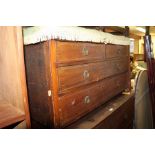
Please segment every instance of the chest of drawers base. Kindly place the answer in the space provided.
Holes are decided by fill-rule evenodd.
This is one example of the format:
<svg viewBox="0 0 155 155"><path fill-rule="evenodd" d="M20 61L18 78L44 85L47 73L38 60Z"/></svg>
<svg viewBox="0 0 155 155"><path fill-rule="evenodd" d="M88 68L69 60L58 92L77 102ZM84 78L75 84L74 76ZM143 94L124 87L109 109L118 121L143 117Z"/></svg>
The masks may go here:
<svg viewBox="0 0 155 155"><path fill-rule="evenodd" d="M25 58L27 79L29 100L30 106L30 111L32 122L32 128L63 128L73 122L80 118L89 112L93 110L114 96L115 96L130 86L129 73L130 75L129 66L129 55L128 46L99 44L95 43L73 42L51 40L31 45L25 46ZM111 54L109 55L108 50Z"/></svg>

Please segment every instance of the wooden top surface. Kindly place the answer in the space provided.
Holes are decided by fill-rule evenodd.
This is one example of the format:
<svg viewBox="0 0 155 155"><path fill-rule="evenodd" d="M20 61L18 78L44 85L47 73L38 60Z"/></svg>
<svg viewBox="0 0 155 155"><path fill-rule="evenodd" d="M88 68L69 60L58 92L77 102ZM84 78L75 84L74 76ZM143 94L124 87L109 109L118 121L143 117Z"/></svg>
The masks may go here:
<svg viewBox="0 0 155 155"><path fill-rule="evenodd" d="M25 114L23 113L18 109L10 104L5 104L0 101L0 128L3 128L15 123L16 123L25 119Z"/></svg>
<svg viewBox="0 0 155 155"><path fill-rule="evenodd" d="M68 128L75 129L91 129L98 125L100 123L104 120L115 111L125 103L132 97L134 97L134 93L133 91L130 93L126 93L125 95L125 93L116 97L108 102L104 105L103 105L92 112L78 121L74 123L70 126L66 127Z"/></svg>

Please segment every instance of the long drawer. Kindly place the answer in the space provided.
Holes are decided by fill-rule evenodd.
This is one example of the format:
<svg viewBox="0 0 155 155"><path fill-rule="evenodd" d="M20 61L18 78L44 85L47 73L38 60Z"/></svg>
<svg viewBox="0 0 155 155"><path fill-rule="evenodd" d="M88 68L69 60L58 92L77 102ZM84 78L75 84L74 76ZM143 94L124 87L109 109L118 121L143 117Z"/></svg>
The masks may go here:
<svg viewBox="0 0 155 155"><path fill-rule="evenodd" d="M119 93L127 87L127 73L124 73L114 77L101 81L94 85L77 92L67 95L60 97L59 98L59 102L60 122L62 127L67 125L72 122L78 119L85 114L90 111L97 107L101 104Z"/></svg>
<svg viewBox="0 0 155 155"><path fill-rule="evenodd" d="M129 55L128 48L128 46L118 45L106 45L105 59L108 59L121 57L125 57Z"/></svg>
<svg viewBox="0 0 155 155"><path fill-rule="evenodd" d="M82 85L98 81L105 78L128 71L128 61L124 59L120 60L110 61L106 61L97 63L88 63L90 64L72 66L62 67L58 68L59 87L59 94L67 89L78 87Z"/></svg>
<svg viewBox="0 0 155 155"><path fill-rule="evenodd" d="M100 59L104 60L105 54L105 44L86 43L78 42L65 42L57 41L56 44L56 61L59 63L64 63L80 61L93 60Z"/></svg>

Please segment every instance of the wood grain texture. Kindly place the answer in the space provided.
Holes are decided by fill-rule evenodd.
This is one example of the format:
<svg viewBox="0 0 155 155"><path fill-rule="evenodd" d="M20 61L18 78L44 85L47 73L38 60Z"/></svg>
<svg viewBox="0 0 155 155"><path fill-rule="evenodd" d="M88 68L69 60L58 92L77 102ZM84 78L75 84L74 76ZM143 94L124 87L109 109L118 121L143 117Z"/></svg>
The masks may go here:
<svg viewBox="0 0 155 155"><path fill-rule="evenodd" d="M25 46L25 54L26 70L27 78L28 92L30 109L31 119L49 128L50 128L54 125L50 122L52 122L53 116L52 97L53 96L48 96L48 91L53 91L50 86L51 81L50 74L51 73L50 68L50 55L49 46L48 42L44 42L34 45Z"/></svg>
<svg viewBox="0 0 155 155"><path fill-rule="evenodd" d="M126 82L128 77L127 76L125 73L111 78L109 78L97 83L90 87L84 88L80 91L75 92L64 96L59 98L59 103L60 107L59 112L60 110L60 118L61 126L63 127L69 124L78 119L87 113L91 111L97 107L104 103L112 97L118 94L126 88L128 83ZM88 103L86 100L87 99L88 100L89 99Z"/></svg>
<svg viewBox="0 0 155 155"><path fill-rule="evenodd" d="M23 104L25 115L25 121L22 121L26 123L20 123L20 128L31 128L30 114L29 109L28 97L27 90L26 78L25 69L24 53L23 49L24 51L23 43L22 28L20 27L16 27L16 40L18 60L19 71L20 75L21 88L23 100L23 103L20 104Z"/></svg>
<svg viewBox="0 0 155 155"><path fill-rule="evenodd" d="M105 55L106 59L119 58L128 56L127 57L129 56L128 46L116 45L106 45L106 54Z"/></svg>
<svg viewBox="0 0 155 155"><path fill-rule="evenodd" d="M30 121L28 104L27 95L27 91L25 77L24 61L23 52L23 48L22 31L21 27L6 26L2 26L1 28L0 26L0 40L1 44L0 49L0 87L0 100L4 102L8 103L14 106L25 114L27 124L27 128L31 127L30 126Z"/></svg>
<svg viewBox="0 0 155 155"><path fill-rule="evenodd" d="M59 109L58 94L58 73L56 67L56 42L55 40L51 40L51 42L49 42L50 49L50 53L51 53L50 57L51 63L50 61L51 71L51 79L52 77L51 84L53 92L52 95L53 107L54 119L53 117L54 127L57 128L61 128L60 124Z"/></svg>
<svg viewBox="0 0 155 155"><path fill-rule="evenodd" d="M75 89L78 87L95 82L99 81L108 77L109 77L120 74L120 73L127 72L128 70L128 62L125 58L121 60L107 61L95 63L91 63L87 64L78 65L63 67L59 67L58 69L59 87L59 93L61 93L65 91L66 89L70 89L74 88Z"/></svg>
<svg viewBox="0 0 155 155"><path fill-rule="evenodd" d="M101 129L122 129L122 128L126 129L133 128L134 112L134 93L133 91L129 94L121 94L119 95L107 102L103 105L99 107L95 110L84 117L83 118L68 126L65 128L80 129L94 129L92 128Z"/></svg>
<svg viewBox="0 0 155 155"><path fill-rule="evenodd" d="M25 120L25 116L24 112L23 112L14 106L10 104L6 103L3 103L1 100L0 103L0 128L3 128L15 123Z"/></svg>
<svg viewBox="0 0 155 155"><path fill-rule="evenodd" d="M25 46L25 57L27 73L27 78L29 93L30 108L33 128L62 128L79 119L89 112L93 110L110 99L114 96L118 94L128 87L129 81L129 51L124 46L112 45L111 51L113 54L113 58L108 58L105 61L105 50L107 45L103 44L83 43L79 42L59 41L53 40L48 41L37 44ZM118 55L117 52L118 47L121 47L121 51L125 56ZM48 90L52 90L49 94Z"/></svg>
<svg viewBox="0 0 155 155"><path fill-rule="evenodd" d="M15 106L21 109L22 110L24 110L24 107L22 103L22 93L20 79L20 75L18 63L17 47L16 38L16 28L14 27L0 27L0 40L1 44L0 51L0 87L1 85L0 92L0 100L5 101L8 103L10 103Z"/></svg>
<svg viewBox="0 0 155 155"><path fill-rule="evenodd" d="M81 61L83 62L89 60L94 60L99 59L104 60L105 54L105 44L101 44L89 43L76 42L76 45L75 42L65 42L57 41L56 44L56 61L59 63L76 62Z"/></svg>

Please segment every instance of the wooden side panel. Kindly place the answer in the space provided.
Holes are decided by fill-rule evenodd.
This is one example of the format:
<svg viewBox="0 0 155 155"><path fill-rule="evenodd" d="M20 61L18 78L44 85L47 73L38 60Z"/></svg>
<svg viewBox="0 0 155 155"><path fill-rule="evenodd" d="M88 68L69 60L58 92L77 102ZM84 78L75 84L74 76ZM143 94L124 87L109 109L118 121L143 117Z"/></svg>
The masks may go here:
<svg viewBox="0 0 155 155"><path fill-rule="evenodd" d="M18 108L26 114L26 120L28 129L30 126L30 121L28 105L27 97L27 93L25 77L24 59L23 54L23 46L22 31L21 27L16 27L2 26L4 27L0 27L0 100L10 104L11 104L17 108Z"/></svg>
<svg viewBox="0 0 155 155"><path fill-rule="evenodd" d="M53 117L52 102L52 92L50 82L51 84L50 73L51 73L50 66L50 54L48 42L45 42L41 43L37 43L39 44L25 46L25 52L26 72L27 76L28 92L30 108L31 119L35 121L48 128L53 126L52 121ZM33 128L33 123L32 126Z"/></svg>

